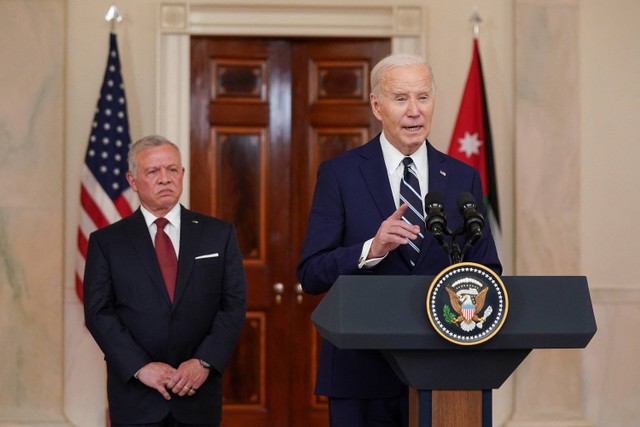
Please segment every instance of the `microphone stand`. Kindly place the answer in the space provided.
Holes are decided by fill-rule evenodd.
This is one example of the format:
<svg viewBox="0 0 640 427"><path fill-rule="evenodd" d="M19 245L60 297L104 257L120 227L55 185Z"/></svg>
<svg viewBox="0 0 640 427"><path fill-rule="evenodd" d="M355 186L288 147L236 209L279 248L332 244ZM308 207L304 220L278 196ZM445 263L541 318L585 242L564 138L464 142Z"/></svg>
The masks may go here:
<svg viewBox="0 0 640 427"><path fill-rule="evenodd" d="M449 256L449 258L451 265L459 263L463 261L467 253L471 248L479 239L482 233L478 232L474 233L470 238L465 241L462 251L457 241L458 236L465 236L465 229L464 227L452 232L451 230L447 228L446 234L451 237L451 245L441 244Z"/></svg>
<svg viewBox="0 0 640 427"><path fill-rule="evenodd" d="M456 241L456 237L460 231L453 232L447 227L443 228L445 229L437 233L432 233L435 239L448 256L450 265L456 264L461 262L463 254L460 249L460 247ZM443 234L451 237L451 244L448 244L443 235Z"/></svg>
<svg viewBox="0 0 640 427"><path fill-rule="evenodd" d="M461 251L459 246L455 240L455 236L453 236L452 239L452 243L451 247L452 247L450 255L450 261L452 265L455 264L462 262L463 256L464 255Z"/></svg>
<svg viewBox="0 0 640 427"><path fill-rule="evenodd" d="M483 234L480 232L475 232L465 243L465 245L462 252L462 255L463 259L466 254L480 238Z"/></svg>

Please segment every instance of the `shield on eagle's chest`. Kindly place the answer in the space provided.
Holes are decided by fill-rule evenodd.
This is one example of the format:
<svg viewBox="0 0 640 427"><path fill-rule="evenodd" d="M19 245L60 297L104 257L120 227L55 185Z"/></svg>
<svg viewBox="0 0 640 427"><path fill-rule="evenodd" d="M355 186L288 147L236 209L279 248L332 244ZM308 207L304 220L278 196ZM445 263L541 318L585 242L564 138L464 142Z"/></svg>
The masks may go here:
<svg viewBox="0 0 640 427"><path fill-rule="evenodd" d="M476 306L471 303L464 303L462 306L462 314L464 318L466 321L470 321L474 317L475 311L475 307Z"/></svg>

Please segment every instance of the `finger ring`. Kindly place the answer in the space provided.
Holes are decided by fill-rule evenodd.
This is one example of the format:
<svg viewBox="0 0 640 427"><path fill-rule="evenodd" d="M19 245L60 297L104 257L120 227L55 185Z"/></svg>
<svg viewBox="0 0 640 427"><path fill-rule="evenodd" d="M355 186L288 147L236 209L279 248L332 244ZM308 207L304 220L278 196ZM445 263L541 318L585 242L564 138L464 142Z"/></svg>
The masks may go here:
<svg viewBox="0 0 640 427"><path fill-rule="evenodd" d="M197 392L197 388L192 386L191 388L190 386L190 390L195 392L196 390Z"/></svg>
<svg viewBox="0 0 640 427"><path fill-rule="evenodd" d="M185 385L183 388L183 389L190 390L190 387L189 387Z"/></svg>

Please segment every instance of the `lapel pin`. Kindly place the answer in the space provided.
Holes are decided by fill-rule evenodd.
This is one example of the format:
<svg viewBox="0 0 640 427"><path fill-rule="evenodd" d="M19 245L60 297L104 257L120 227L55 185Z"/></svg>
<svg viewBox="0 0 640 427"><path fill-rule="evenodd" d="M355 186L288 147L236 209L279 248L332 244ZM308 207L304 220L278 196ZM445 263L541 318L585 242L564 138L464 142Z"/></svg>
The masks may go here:
<svg viewBox="0 0 640 427"><path fill-rule="evenodd" d="M440 173L441 175L446 177L446 175L447 175L445 171L441 170L440 169Z"/></svg>
<svg viewBox="0 0 640 427"><path fill-rule="evenodd" d="M196 219L192 220L192 223L197 224L199 223L198 220L194 220Z"/></svg>

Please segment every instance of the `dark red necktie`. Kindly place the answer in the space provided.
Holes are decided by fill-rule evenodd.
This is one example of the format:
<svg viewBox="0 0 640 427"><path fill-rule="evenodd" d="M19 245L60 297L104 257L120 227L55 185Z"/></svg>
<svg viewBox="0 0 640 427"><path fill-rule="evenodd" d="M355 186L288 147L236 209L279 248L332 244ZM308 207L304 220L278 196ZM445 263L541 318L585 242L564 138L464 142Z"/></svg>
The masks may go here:
<svg viewBox="0 0 640 427"><path fill-rule="evenodd" d="M169 236L165 233L164 228L169 222L166 218L159 218L154 221L157 226L157 232L155 238L155 248L157 257L166 288L170 298L171 302L173 302L177 273L177 259L174 247Z"/></svg>

